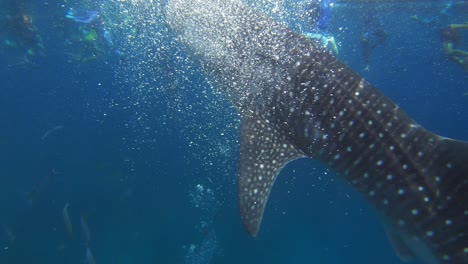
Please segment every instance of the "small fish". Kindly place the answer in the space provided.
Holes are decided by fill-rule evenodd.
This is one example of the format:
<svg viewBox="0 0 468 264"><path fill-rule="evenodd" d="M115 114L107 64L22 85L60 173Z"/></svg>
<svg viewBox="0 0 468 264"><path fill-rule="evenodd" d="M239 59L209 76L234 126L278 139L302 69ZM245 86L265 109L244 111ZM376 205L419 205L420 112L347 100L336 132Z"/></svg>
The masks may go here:
<svg viewBox="0 0 468 264"><path fill-rule="evenodd" d="M63 173L61 171L56 169L57 168L52 168L50 172L44 176L40 178L40 179L29 191L24 193L25 199L27 203L31 206L34 202L37 197L43 193L45 189L49 186L53 178Z"/></svg>
<svg viewBox="0 0 468 264"><path fill-rule="evenodd" d="M68 207L69 207L69 203L66 203L62 211L62 214L65 226L68 235L72 240L73 238L73 229L71 221L69 216Z"/></svg>
<svg viewBox="0 0 468 264"><path fill-rule="evenodd" d="M2 224L2 226L8 240L9 245L13 245L14 244L16 240L16 236L14 235L13 231L10 227L5 224Z"/></svg>
<svg viewBox="0 0 468 264"><path fill-rule="evenodd" d="M44 141L48 136L56 131L64 128L64 126L60 125L58 126L56 126L52 128L45 132L41 138L42 141Z"/></svg>
<svg viewBox="0 0 468 264"><path fill-rule="evenodd" d="M91 232L86 219L87 218L82 215L81 214L80 221L82 230L84 238L85 245L88 246L91 240Z"/></svg>
<svg viewBox="0 0 468 264"><path fill-rule="evenodd" d="M84 263L87 264L96 264L95 258L94 257L89 247L87 246L86 248L85 259Z"/></svg>

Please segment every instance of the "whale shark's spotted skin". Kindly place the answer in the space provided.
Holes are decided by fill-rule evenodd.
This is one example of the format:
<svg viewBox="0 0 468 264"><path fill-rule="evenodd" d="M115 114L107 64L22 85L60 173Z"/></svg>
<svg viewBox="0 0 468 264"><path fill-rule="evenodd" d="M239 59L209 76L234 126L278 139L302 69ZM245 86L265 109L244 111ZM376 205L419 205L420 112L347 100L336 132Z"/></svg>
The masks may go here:
<svg viewBox="0 0 468 264"><path fill-rule="evenodd" d="M390 239L402 259L418 259L421 263L468 263L468 143L441 137L426 130L404 113L390 100L317 44L249 8L238 0L169 0L167 16L169 23L180 39L192 49L207 74L230 99L242 117L239 168L239 201L243 223L252 237L257 235L267 200L279 171L290 161L302 157L310 157L321 160L341 175L372 203L383 219Z"/></svg>

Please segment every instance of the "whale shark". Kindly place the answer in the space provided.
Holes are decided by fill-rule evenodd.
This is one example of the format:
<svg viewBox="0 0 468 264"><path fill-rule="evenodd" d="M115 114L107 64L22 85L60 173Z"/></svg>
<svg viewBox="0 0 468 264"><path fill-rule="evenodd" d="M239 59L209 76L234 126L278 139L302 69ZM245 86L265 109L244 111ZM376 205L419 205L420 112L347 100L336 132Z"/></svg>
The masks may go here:
<svg viewBox="0 0 468 264"><path fill-rule="evenodd" d="M414 260L427 264L450 263L468 263L468 143L440 136L427 130L411 118L392 101L316 42L305 37L240 0L168 0L166 19L177 40L198 63L214 88L225 94L240 115L240 154L238 164L238 196L241 219L250 236L257 236L270 192L282 168L293 160L306 157L318 160L333 170L371 203L383 222L389 238L399 257L405 260Z"/></svg>

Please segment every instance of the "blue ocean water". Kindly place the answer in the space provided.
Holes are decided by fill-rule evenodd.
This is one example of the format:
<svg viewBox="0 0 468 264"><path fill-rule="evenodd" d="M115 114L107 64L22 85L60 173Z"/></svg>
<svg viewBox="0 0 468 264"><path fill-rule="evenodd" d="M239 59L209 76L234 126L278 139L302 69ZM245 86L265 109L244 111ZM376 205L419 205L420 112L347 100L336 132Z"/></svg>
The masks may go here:
<svg viewBox="0 0 468 264"><path fill-rule="evenodd" d="M272 192L258 237L253 239L242 229L237 202L237 174L239 118L226 99L215 91L185 49L176 41L164 21L165 1L63 1L53 2L0 0L0 123L0 263L114 263L118 264L153 263L402 263L391 248L377 214L350 186L318 162L304 159L292 162L282 172ZM463 1L392 2L338 1L332 9L329 32L334 35L339 47L338 57L394 101L420 124L441 135L468 140L468 71L443 54L439 31L450 23L461 23L467 21L468 7ZM300 32L305 23L301 16L301 1L264 1L250 3ZM376 17L388 36L384 42L373 49L367 66L362 55L361 37L370 25L364 22L366 16ZM90 10L99 13L99 19L86 24L66 17L72 9L83 15ZM67 230L63 213L66 204L72 230ZM468 50L467 30L462 33L461 49ZM86 257L88 248L95 260Z"/></svg>

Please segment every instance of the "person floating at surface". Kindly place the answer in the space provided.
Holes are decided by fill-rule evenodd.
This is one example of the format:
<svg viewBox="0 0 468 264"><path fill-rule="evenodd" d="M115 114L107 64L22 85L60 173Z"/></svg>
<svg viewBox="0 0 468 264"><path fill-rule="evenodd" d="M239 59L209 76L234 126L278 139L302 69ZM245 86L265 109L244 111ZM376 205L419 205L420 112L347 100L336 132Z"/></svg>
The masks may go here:
<svg viewBox="0 0 468 264"><path fill-rule="evenodd" d="M360 42L361 42L362 51L364 59L366 65L365 70L369 70L369 63L370 57L375 48L382 44L386 41L387 35L385 31L381 22L373 15L367 16L367 14L364 18L364 27L362 27L366 30L362 33Z"/></svg>
<svg viewBox="0 0 468 264"><path fill-rule="evenodd" d="M331 10L334 4L331 0L313 0L308 7L308 12L310 16L309 24L314 25L310 30L311 32L304 33L304 35L310 38L316 39L325 47L333 51L334 55L338 55L338 48L334 36L328 33L328 29L330 24L331 16Z"/></svg>
<svg viewBox="0 0 468 264"><path fill-rule="evenodd" d="M5 16L2 20L3 28L5 30L4 37L5 38L2 42L3 48L25 49L25 51L21 61L10 66L26 65L37 66L33 59L38 53L43 55L44 47L42 43L42 39L38 33L38 29L34 23L32 12L30 7L21 1L10 1L4 3L4 7L7 12Z"/></svg>
<svg viewBox="0 0 468 264"><path fill-rule="evenodd" d="M71 63L76 62L85 63L97 60L100 57L104 59L106 54L114 54L120 56L123 54L115 47L113 40L111 29L106 26L105 15L95 10L83 10L70 8L65 16L67 20L72 22L72 24L67 23L72 31L65 43L66 53Z"/></svg>
<svg viewBox="0 0 468 264"><path fill-rule="evenodd" d="M94 10L77 10L70 8L65 16L68 21L72 23L66 23L71 31L65 42L65 53L68 57L68 61L71 63L79 62L80 63L86 63L95 61L105 53L101 35L100 34L100 29L103 23L102 18L98 12Z"/></svg>
<svg viewBox="0 0 468 264"><path fill-rule="evenodd" d="M450 0L440 4L442 4L442 9L434 15L422 17L415 14L415 15L410 16L410 18L418 22L423 24L440 23L441 18L446 17L452 17L454 13L455 14L461 14L466 13L467 9L466 1L464 0Z"/></svg>
<svg viewBox="0 0 468 264"><path fill-rule="evenodd" d="M450 24L445 28L441 30L440 39L441 37L442 46L445 53L447 55L454 61L463 66L468 71L468 52L457 48L461 40L461 35L458 29L468 29L468 22L463 24Z"/></svg>

